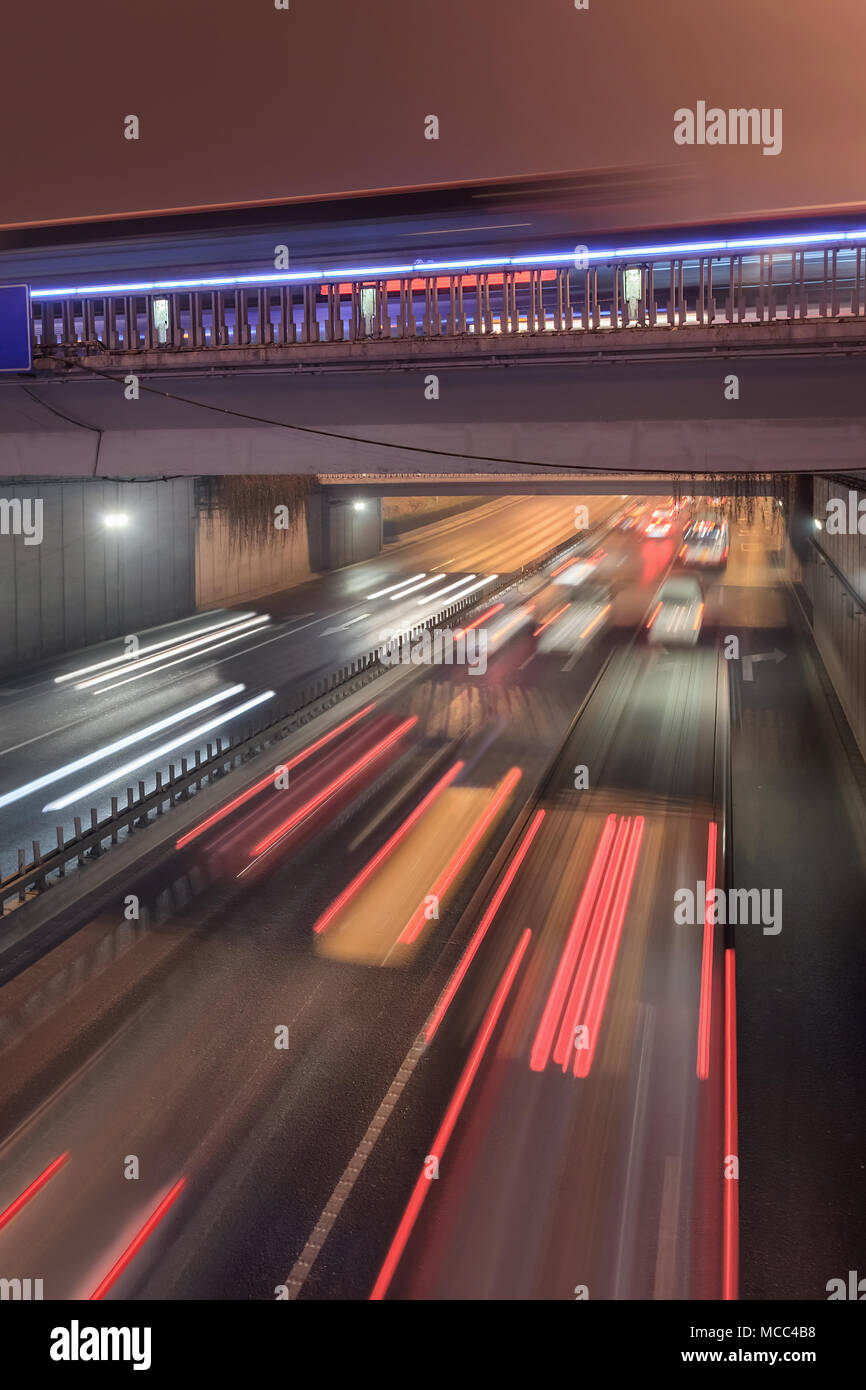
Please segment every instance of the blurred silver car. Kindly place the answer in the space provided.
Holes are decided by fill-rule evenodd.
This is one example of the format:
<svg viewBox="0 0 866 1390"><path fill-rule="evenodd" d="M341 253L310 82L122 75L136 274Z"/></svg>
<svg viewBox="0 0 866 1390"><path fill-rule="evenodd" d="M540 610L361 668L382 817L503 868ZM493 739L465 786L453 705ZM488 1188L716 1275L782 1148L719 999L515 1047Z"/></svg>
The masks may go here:
<svg viewBox="0 0 866 1390"><path fill-rule="evenodd" d="M541 653L581 651L593 641L607 624L612 606L610 590L604 585L588 579L575 589L571 601L559 607L536 629L537 651Z"/></svg>
<svg viewBox="0 0 866 1390"><path fill-rule="evenodd" d="M683 544L679 552L678 559L683 565L722 569L726 566L729 549L728 527L726 523L704 519L693 522L683 535Z"/></svg>
<svg viewBox="0 0 866 1390"><path fill-rule="evenodd" d="M697 579L691 576L681 575L666 580L657 593L650 617L647 623L647 639L652 644L693 645L697 642L701 628L705 606L701 586Z"/></svg>

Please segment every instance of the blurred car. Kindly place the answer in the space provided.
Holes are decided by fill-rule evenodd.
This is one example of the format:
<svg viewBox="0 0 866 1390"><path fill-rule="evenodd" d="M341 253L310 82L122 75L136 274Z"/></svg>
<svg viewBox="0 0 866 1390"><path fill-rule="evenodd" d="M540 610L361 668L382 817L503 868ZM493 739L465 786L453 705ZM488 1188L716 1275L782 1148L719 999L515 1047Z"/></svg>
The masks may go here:
<svg viewBox="0 0 866 1390"><path fill-rule="evenodd" d="M500 647L506 640L515 636L525 627L534 621L534 604L521 604L516 609L507 608L486 622L487 639L489 647Z"/></svg>
<svg viewBox="0 0 866 1390"><path fill-rule="evenodd" d="M606 556L607 552L600 548L590 555L577 557L572 562L553 571L551 575L551 582L557 586L568 586L573 588L582 584L595 573L596 567Z"/></svg>
<svg viewBox="0 0 866 1390"><path fill-rule="evenodd" d="M603 629L609 617L612 604L610 591L606 585L593 581L584 581L576 591L572 600L558 608L536 629L537 651L543 653L581 651L591 643Z"/></svg>
<svg viewBox="0 0 866 1390"><path fill-rule="evenodd" d="M677 556L682 565L722 569L726 567L729 550L729 539L727 523L704 519L693 522L684 533L682 546Z"/></svg>
<svg viewBox="0 0 866 1390"><path fill-rule="evenodd" d="M644 511L644 507L635 507L626 511L620 519L618 523L618 529L624 533L633 529L638 525L640 518Z"/></svg>
<svg viewBox="0 0 866 1390"><path fill-rule="evenodd" d="M653 511L644 529L644 534L651 539L665 539L670 537L674 531L676 523L676 514L673 508L658 508Z"/></svg>
<svg viewBox="0 0 866 1390"><path fill-rule="evenodd" d="M694 645L699 637L704 611L703 593L699 582L694 576L680 575L666 580L658 591L651 615L647 623L648 641L652 644Z"/></svg>

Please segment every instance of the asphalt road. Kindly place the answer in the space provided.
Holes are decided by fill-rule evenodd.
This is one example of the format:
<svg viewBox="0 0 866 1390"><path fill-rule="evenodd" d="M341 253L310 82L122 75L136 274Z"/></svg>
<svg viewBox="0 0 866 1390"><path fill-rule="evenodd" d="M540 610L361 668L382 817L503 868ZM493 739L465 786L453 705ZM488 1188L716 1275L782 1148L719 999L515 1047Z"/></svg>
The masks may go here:
<svg viewBox="0 0 866 1390"><path fill-rule="evenodd" d="M845 1198L845 1240L840 1242L837 1181L851 1181L864 1110L850 1025L862 994L861 878L852 868L856 823L830 721L822 724L823 751L808 764L814 811L796 814L780 770L791 731L789 707L817 715L826 696L807 677L809 643L794 621L769 556L775 539L759 520L734 532L728 573L707 585L707 617L697 647L665 650L643 643L645 615L675 546L614 532L594 562L612 592L611 612L580 653L538 653L536 632L558 612L559 588L548 573L491 620L487 672L424 667L382 693L362 692L287 744L287 756L311 749L284 790L270 785L198 833L147 880L122 885L148 905L174 880L200 889L139 925L122 923L122 901L0 990L0 1213L59 1158L69 1155L0 1229L0 1275L43 1277L47 1297L233 1298L544 1298L715 1298L725 1278L725 932L674 920L674 893L707 879L711 823L724 832L724 740L733 735L733 861L739 885L775 888L784 871L785 927L778 936L737 928L741 1100L742 1276L746 1297L775 1292L805 1201L771 1200L777 1182L798 1183L799 1141L809 1146L810 1228L786 1274L788 1297L823 1297L823 1270L862 1242L863 1202ZM830 818L820 842L845 949L841 961L814 919L814 900L797 904L817 815ZM730 632L755 656L772 634L786 659L754 665L751 683L721 653ZM817 1095L823 1065L809 1039L830 1037L833 1080ZM728 730L725 677L743 694ZM842 1151L823 1177L836 1127L844 1121ZM760 729L748 726L749 701L766 710ZM140 1231L149 1238L124 1259Z"/></svg>
<svg viewBox="0 0 866 1390"><path fill-rule="evenodd" d="M496 585L494 576L508 574L575 535L575 506L586 503L592 524L622 505L619 498L506 498L420 530L386 548L382 555L240 608L192 614L187 620L137 634L140 655L127 659L123 640L85 649L0 686L0 863L7 874L16 866L19 847L31 858L31 841L52 848L59 825L69 837L75 815L108 815L112 794L125 801L128 785L153 787L156 771L205 750L207 742L244 726L244 714L232 717L230 712L273 691L245 717L266 715L281 693L334 670L379 645L385 633L419 622L474 584L480 599ZM210 726L196 738L193 730Z"/></svg>

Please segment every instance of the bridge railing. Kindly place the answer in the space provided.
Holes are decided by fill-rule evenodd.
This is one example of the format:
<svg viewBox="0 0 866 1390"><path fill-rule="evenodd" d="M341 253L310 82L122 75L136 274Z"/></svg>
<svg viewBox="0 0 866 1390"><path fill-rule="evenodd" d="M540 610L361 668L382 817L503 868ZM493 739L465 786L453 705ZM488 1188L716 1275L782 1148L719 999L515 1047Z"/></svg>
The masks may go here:
<svg viewBox="0 0 866 1390"><path fill-rule="evenodd" d="M866 317L866 246L848 242L826 248L627 260L619 257L581 269L568 265L366 278L342 282L315 280L307 284L269 284L132 294L82 294L59 300L33 299L34 347L37 355L54 355L62 349L107 355L143 351L194 352L381 340L404 341L548 334L579 335L630 328L830 320Z"/></svg>

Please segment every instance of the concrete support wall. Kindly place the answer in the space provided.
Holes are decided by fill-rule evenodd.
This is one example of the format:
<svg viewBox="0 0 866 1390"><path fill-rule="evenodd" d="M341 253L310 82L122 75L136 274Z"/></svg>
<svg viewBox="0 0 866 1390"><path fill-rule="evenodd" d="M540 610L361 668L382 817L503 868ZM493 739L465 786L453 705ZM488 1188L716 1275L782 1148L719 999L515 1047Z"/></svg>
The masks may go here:
<svg viewBox="0 0 866 1390"><path fill-rule="evenodd" d="M314 493L307 503L307 520L309 536L310 562L314 570L330 570L379 555L382 545L382 499L372 498L358 502L332 498L322 493Z"/></svg>
<svg viewBox="0 0 866 1390"><path fill-rule="evenodd" d="M200 609L243 602L301 583L312 575L306 513L302 513L295 530L275 531L272 543L240 546L232 543L226 518L219 514L201 519L196 540L196 604Z"/></svg>
<svg viewBox="0 0 866 1390"><path fill-rule="evenodd" d="M102 480L0 484L0 500L42 501L42 538L40 544L27 544L24 535L0 534L0 674L50 656L181 617L194 608L194 527L192 479L119 484ZM126 513L128 526L109 530L102 519L106 513Z"/></svg>
<svg viewBox="0 0 866 1390"><path fill-rule="evenodd" d="M861 751L866 759L866 536L855 529L839 534L827 533L827 502L830 497L841 497L845 502L847 512L849 486L817 476L813 479L813 516L824 528L816 533L811 562L804 569L802 581L812 605L812 627L817 645ZM829 564L821 559L822 552L831 560L860 599L858 603ZM853 488L858 501L866 501L866 481Z"/></svg>

